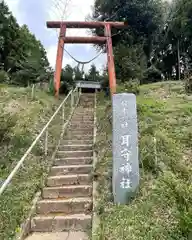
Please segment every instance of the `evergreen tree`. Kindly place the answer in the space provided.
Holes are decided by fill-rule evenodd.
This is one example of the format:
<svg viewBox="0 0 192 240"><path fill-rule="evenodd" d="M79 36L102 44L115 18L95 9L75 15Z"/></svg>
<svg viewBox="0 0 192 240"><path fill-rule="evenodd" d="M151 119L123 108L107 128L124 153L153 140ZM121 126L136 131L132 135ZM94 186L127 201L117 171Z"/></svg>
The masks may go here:
<svg viewBox="0 0 192 240"><path fill-rule="evenodd" d="M45 50L41 42L37 40L35 36L31 33L26 25L20 27L10 11L9 11L8 7L5 2L6 1L1 1L0 4L0 69L9 74L9 83L12 83L23 86L26 86L30 83L34 83L44 81L49 81L50 75L52 75L52 71L49 65ZM4 79L0 79L1 82L6 81L6 78L1 77ZM0 75L3 76L3 74Z"/></svg>

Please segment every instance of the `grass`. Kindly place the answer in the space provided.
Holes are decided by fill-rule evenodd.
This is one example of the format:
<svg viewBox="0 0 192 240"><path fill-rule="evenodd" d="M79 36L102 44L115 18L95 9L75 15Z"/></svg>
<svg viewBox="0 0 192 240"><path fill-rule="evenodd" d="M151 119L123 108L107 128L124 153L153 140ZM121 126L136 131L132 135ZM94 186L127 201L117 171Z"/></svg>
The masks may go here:
<svg viewBox="0 0 192 240"><path fill-rule="evenodd" d="M0 85L0 128L0 149L1 153L0 166L0 180L3 182L34 140L61 102L44 92L36 90L34 98L31 98L31 88L19 88L4 86ZM60 135L61 125L61 115L60 113L49 127L49 149L47 158L44 154L44 135L26 159L23 165L8 187L0 198L0 239L5 240L14 239L15 234L20 230L20 225L26 217L30 209L32 200L35 194L42 186L48 170L48 166L51 162L51 156L53 149Z"/></svg>
<svg viewBox="0 0 192 240"><path fill-rule="evenodd" d="M141 86L140 93L137 97L137 104L139 127L140 174L140 186L135 198L132 202L126 205L117 205L113 203L113 198L111 189L112 171L111 141L112 137L112 131L111 126L106 116L107 109L110 114L109 100L105 99L102 93L98 95L98 107L97 111L98 125L98 131L96 149L98 153L98 161L95 174L99 182L98 191L99 194L97 211L100 218L100 224L95 235L94 240L163 240L188 240L192 238L192 163L191 159L192 129L191 125L192 119L192 97L185 94L183 84L175 82L166 82ZM124 92L123 87L120 91Z"/></svg>

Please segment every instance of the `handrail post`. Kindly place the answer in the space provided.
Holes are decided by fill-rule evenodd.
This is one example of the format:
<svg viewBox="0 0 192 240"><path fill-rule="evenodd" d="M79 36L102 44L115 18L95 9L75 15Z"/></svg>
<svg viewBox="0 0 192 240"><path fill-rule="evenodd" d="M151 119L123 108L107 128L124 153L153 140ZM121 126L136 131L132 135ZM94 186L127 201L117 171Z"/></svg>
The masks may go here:
<svg viewBox="0 0 192 240"><path fill-rule="evenodd" d="M61 124L64 124L65 120L65 104L63 104L62 109L62 119L63 123Z"/></svg>
<svg viewBox="0 0 192 240"><path fill-rule="evenodd" d="M65 123L65 104L63 104L62 109L62 133L64 131Z"/></svg>
<svg viewBox="0 0 192 240"><path fill-rule="evenodd" d="M48 129L47 127L45 134L45 156L49 155L48 154Z"/></svg>
<svg viewBox="0 0 192 240"><path fill-rule="evenodd" d="M74 100L74 96L72 91L71 93L71 111L73 110Z"/></svg>

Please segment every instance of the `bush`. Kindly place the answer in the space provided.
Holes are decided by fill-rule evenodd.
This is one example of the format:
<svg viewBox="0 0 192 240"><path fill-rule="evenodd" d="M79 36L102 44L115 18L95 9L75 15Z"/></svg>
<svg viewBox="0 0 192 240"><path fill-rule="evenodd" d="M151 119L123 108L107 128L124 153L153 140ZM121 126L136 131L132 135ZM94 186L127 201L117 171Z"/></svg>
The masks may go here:
<svg viewBox="0 0 192 240"><path fill-rule="evenodd" d="M54 80L52 77L49 82L49 88L48 92L52 95L54 95L55 92L54 87Z"/></svg>
<svg viewBox="0 0 192 240"><path fill-rule="evenodd" d="M16 124L16 119L14 117L7 113L1 113L0 118L0 142L2 145L4 141L9 138L8 136L10 133L12 129Z"/></svg>
<svg viewBox="0 0 192 240"><path fill-rule="evenodd" d="M124 92L133 93L137 95L139 94L140 90L140 85L138 80L136 79L132 79L134 80L130 80L124 83L123 87L121 86L117 88L117 92Z"/></svg>
<svg viewBox="0 0 192 240"><path fill-rule="evenodd" d="M2 70L0 70L0 83L5 83L9 82L10 78L9 80L9 76L6 71Z"/></svg>
<svg viewBox="0 0 192 240"><path fill-rule="evenodd" d="M7 152L11 139L14 126L16 125L16 120L15 116L3 112L1 108L0 121L0 148L1 156L2 156ZM3 157L0 160L0 169L1 169L5 168L6 164L6 159L7 158Z"/></svg>
<svg viewBox="0 0 192 240"><path fill-rule="evenodd" d="M185 89L186 93L191 94L192 92L192 76L190 77L189 78L185 80Z"/></svg>
<svg viewBox="0 0 192 240"><path fill-rule="evenodd" d="M155 66L151 66L151 67L147 69L144 73L144 76L141 82L143 84L151 83L161 81L162 77L161 78L161 73Z"/></svg>

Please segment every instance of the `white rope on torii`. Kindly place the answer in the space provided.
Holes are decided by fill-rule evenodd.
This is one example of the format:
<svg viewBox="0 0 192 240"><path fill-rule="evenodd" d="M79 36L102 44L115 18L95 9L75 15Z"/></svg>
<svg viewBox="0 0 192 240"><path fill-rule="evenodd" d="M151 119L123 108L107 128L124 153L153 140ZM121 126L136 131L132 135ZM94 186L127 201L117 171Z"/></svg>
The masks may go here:
<svg viewBox="0 0 192 240"><path fill-rule="evenodd" d="M87 61L80 61L75 58L64 48L64 51L77 63L77 67L82 74L84 70L84 65L87 64L88 64L93 61L97 58L102 54L102 51L99 52L96 56L91 59ZM80 69L80 65L81 67L81 72Z"/></svg>

